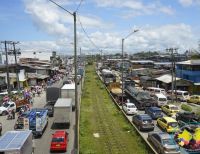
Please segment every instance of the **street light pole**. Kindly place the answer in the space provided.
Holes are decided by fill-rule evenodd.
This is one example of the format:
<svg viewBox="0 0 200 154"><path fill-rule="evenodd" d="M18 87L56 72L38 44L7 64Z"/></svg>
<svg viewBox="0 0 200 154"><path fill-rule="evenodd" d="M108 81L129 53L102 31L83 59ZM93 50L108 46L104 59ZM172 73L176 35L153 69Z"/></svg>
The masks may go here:
<svg viewBox="0 0 200 154"><path fill-rule="evenodd" d="M124 73L124 69L123 71L124 67L124 37L122 40L122 104L124 101L124 97L123 99L124 91L124 78L123 80Z"/></svg>
<svg viewBox="0 0 200 154"><path fill-rule="evenodd" d="M122 104L124 100L124 95L123 97L124 93L124 40L131 36L132 34L137 32L140 30L136 29L138 30L135 30L129 34L124 38L122 38L122 73L121 71L122 77Z"/></svg>

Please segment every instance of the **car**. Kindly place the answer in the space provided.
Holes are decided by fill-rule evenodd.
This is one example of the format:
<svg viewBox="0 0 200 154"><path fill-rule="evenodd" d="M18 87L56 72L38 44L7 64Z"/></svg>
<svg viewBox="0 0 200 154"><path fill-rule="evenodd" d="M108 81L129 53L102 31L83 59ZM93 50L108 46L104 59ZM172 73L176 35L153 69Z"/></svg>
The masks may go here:
<svg viewBox="0 0 200 154"><path fill-rule="evenodd" d="M199 124L200 120L200 117L194 114L196 113L192 112L184 111L186 112L180 112L176 114L176 120L178 121L179 125L184 126L186 124Z"/></svg>
<svg viewBox="0 0 200 154"><path fill-rule="evenodd" d="M171 133L179 131L179 128L178 123L174 118L170 117L161 117L163 118L158 118L157 121L157 125L165 131L169 133Z"/></svg>
<svg viewBox="0 0 200 154"><path fill-rule="evenodd" d="M166 113L167 116L170 116L175 117L176 113L180 112L179 111L178 107L172 104L168 104L170 105L165 105L161 107L162 111L165 113Z"/></svg>
<svg viewBox="0 0 200 154"><path fill-rule="evenodd" d="M52 138L50 148L50 152L65 152L67 151L68 139L68 133L65 131L61 130L57 130L52 136Z"/></svg>
<svg viewBox="0 0 200 154"><path fill-rule="evenodd" d="M191 103L198 104L200 105L200 95L192 95L192 97L191 95L189 99L187 99L187 103Z"/></svg>
<svg viewBox="0 0 200 154"><path fill-rule="evenodd" d="M160 108L156 107L148 107L146 108L145 109L145 113L151 116L151 118L155 120L156 119L163 117L162 110Z"/></svg>
<svg viewBox="0 0 200 154"><path fill-rule="evenodd" d="M177 145L172 136L171 137L168 133L162 132L154 132L152 133L148 133L148 137L147 139L155 148L159 154L180 154L180 147Z"/></svg>
<svg viewBox="0 0 200 154"><path fill-rule="evenodd" d="M49 111L47 113L49 117L53 117L54 113L54 106L51 104L47 104L43 107Z"/></svg>
<svg viewBox="0 0 200 154"><path fill-rule="evenodd" d="M151 117L147 114L138 114L136 115L135 115L132 117L132 121L140 131L146 130L147 131L153 131L154 129L154 123Z"/></svg>
<svg viewBox="0 0 200 154"><path fill-rule="evenodd" d="M122 105L122 108L123 110L127 115L136 114L138 111L136 107L133 103L126 103Z"/></svg>

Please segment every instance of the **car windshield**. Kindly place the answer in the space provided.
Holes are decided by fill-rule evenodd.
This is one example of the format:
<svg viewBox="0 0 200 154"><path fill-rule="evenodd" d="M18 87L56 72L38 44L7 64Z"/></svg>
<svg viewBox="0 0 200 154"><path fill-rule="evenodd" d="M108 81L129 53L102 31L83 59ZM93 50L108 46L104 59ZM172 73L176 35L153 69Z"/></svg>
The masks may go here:
<svg viewBox="0 0 200 154"><path fill-rule="evenodd" d="M2 106L4 106L6 108L10 105L6 103Z"/></svg>
<svg viewBox="0 0 200 154"><path fill-rule="evenodd" d="M155 110L154 113L157 114L161 114L161 111L159 110Z"/></svg>
<svg viewBox="0 0 200 154"><path fill-rule="evenodd" d="M163 140L163 145L174 145L175 144L173 139L169 139L171 138L167 139L163 139L162 142Z"/></svg>
<svg viewBox="0 0 200 154"><path fill-rule="evenodd" d="M52 138L52 142L63 142L64 140L64 138L60 137L56 138Z"/></svg>
<svg viewBox="0 0 200 154"><path fill-rule="evenodd" d="M151 123L152 123L152 120L150 119L144 119L143 122L144 124Z"/></svg>
<svg viewBox="0 0 200 154"><path fill-rule="evenodd" d="M178 110L178 107L174 106L170 107L171 110Z"/></svg>
<svg viewBox="0 0 200 154"><path fill-rule="evenodd" d="M172 127L177 127L179 125L175 122L170 122L168 125Z"/></svg>
<svg viewBox="0 0 200 154"><path fill-rule="evenodd" d="M164 98L159 98L159 101L166 101L168 99Z"/></svg>
<svg viewBox="0 0 200 154"><path fill-rule="evenodd" d="M186 92L182 94L185 96L190 95L187 93L189 92Z"/></svg>
<svg viewBox="0 0 200 154"><path fill-rule="evenodd" d="M140 94L139 92L137 96L138 100L149 99L151 98L150 94L147 92L140 92Z"/></svg>
<svg viewBox="0 0 200 154"><path fill-rule="evenodd" d="M128 108L135 108L135 105L128 105Z"/></svg>

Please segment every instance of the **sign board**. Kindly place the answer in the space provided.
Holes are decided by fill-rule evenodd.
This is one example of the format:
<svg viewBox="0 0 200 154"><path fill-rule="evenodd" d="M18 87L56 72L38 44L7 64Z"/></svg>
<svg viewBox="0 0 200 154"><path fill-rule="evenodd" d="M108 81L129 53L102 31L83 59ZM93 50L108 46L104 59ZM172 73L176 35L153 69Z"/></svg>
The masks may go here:
<svg viewBox="0 0 200 154"><path fill-rule="evenodd" d="M42 126L41 128L42 124L41 118L36 117L36 131L42 131Z"/></svg>
<svg viewBox="0 0 200 154"><path fill-rule="evenodd" d="M22 119L25 121L23 121L24 123L24 128L25 130L29 130L29 119L27 118Z"/></svg>

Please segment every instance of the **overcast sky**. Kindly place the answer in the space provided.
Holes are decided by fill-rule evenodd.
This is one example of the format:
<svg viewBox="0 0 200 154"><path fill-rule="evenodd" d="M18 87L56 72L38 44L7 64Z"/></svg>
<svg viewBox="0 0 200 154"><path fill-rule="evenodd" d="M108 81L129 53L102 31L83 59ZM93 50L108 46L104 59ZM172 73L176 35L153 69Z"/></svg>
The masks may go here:
<svg viewBox="0 0 200 154"><path fill-rule="evenodd" d="M178 47L180 52L182 52L188 49L197 49L200 38L200 0L83 0L77 14L77 24L78 50L81 46L83 52L97 52L102 49L104 53L116 53L121 51L121 40L136 29L140 30L129 37L125 41L125 52L134 53L134 52L154 50L164 50L170 47ZM68 54L73 53L73 17L47 0L0 0L0 41L7 40L18 41L22 42L18 46L22 52L31 51L50 51L54 50ZM53 0L71 12L75 11L80 2L79 0ZM83 31L80 25L80 21L83 27L94 44L90 41Z"/></svg>

